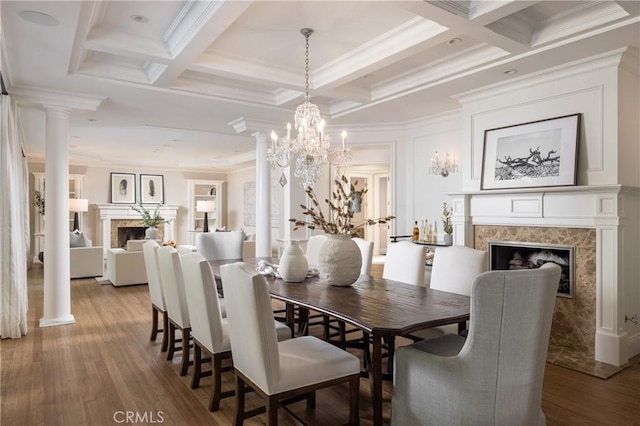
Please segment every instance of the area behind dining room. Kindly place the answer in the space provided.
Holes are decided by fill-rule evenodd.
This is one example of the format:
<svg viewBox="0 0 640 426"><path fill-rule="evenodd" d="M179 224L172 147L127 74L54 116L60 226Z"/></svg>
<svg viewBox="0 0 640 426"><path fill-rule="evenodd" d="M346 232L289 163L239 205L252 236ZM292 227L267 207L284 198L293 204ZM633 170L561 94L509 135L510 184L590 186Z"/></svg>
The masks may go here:
<svg viewBox="0 0 640 426"><path fill-rule="evenodd" d="M169 362L160 351L160 339L156 342L149 342L150 306L148 288L144 285L125 287L99 286L94 279L78 279L71 282L72 311L76 318L76 324L61 327L41 328L36 326L43 309L43 276L41 267L33 267L29 273L29 294L28 333L23 339L3 340L0 349L2 366L1 423L15 425L52 424L79 425L112 425L132 411L145 420L138 424L192 425L197 424L229 425L233 422L233 398L223 399L219 411L212 413L207 410L212 381L204 378L197 390L190 389L191 374L180 378L180 356ZM629 367L606 381L548 364L546 368L542 407L549 425L593 424L630 425L640 416L639 400L640 360L636 356ZM341 424L347 419L348 407L344 402L349 392L345 385L317 392L317 409L307 411L304 401L291 405L290 410L306 424L317 425ZM360 412L361 424L370 426L372 414L368 379L360 379ZM391 383L385 382L383 388L384 405L383 415L387 422L390 416ZM280 410L279 419L281 425L299 424L284 410ZM233 386L233 375L223 374L223 390ZM263 415L246 421L247 425L264 424ZM382 264L373 264L372 275L382 276ZM248 404L258 404L255 395L248 394ZM311 328L311 333L320 336L322 329Z"/></svg>

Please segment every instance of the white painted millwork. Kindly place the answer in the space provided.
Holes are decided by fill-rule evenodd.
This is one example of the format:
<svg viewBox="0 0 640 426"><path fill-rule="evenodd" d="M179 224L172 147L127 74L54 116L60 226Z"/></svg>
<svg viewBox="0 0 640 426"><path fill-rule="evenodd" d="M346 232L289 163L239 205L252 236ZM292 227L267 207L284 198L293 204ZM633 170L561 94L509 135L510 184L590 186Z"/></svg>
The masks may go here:
<svg viewBox="0 0 640 426"><path fill-rule="evenodd" d="M187 207L188 225L189 245L195 245L196 238L197 234L203 231L204 221L204 212L197 212L197 201L215 201L215 211L208 213L209 229L212 233L217 228L223 228L226 224L226 182L219 180L193 179L187 179L187 195L188 193Z"/></svg>
<svg viewBox="0 0 640 426"><path fill-rule="evenodd" d="M271 241L271 230L272 226L271 221L271 173L270 166L267 161L268 139L265 132L257 132L252 135L256 140L256 195L255 206L256 210L255 214L256 220L256 257L270 257L272 252Z"/></svg>
<svg viewBox="0 0 640 426"><path fill-rule="evenodd" d="M68 134L69 126L68 121L72 108L57 106L44 105L46 116L46 160L45 164L47 188L45 194L46 216L45 226L44 289L44 298L43 317L39 320L40 327L52 326L66 324L75 322L75 317L71 314L70 295L70 262L68 220L69 216L68 201L69 176L68 169Z"/></svg>
<svg viewBox="0 0 640 426"><path fill-rule="evenodd" d="M463 139L466 145L461 162L463 191L450 194L454 210L453 219L455 244L474 245L473 226L478 225L589 228L596 230L596 315L595 360L617 366L623 365L633 356L640 353L640 326L624 319L640 315L640 266L637 258L640 245L640 176L638 169L640 130L637 125L640 108L638 96L638 53L635 49L621 48L526 78L465 93L458 97L462 103ZM581 132L578 149L577 186L480 191L485 130L576 113L582 113Z"/></svg>

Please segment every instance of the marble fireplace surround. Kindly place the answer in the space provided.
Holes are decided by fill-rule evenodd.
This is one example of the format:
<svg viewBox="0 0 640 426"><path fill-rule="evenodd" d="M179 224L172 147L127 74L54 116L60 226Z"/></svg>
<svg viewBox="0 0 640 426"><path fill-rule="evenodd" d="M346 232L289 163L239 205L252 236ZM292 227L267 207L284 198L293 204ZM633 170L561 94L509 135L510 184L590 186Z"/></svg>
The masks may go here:
<svg viewBox="0 0 640 426"><path fill-rule="evenodd" d="M105 259L108 248L117 247L118 236L117 229L120 226L142 226L142 218L140 214L131 208L130 204L97 204L98 239L104 248L104 255ZM175 241L175 221L179 207L178 205L164 205L159 208L159 212L162 217L170 221L159 228L165 241L170 239ZM153 208L155 211L155 206L146 206L146 208Z"/></svg>
<svg viewBox="0 0 640 426"><path fill-rule="evenodd" d="M606 370L612 368L616 371L627 363L630 356L629 336L624 330L618 303L621 292L623 276L618 270L623 261L622 253L631 251L619 237L624 224L625 197L629 196L621 185L607 185L484 191L450 194L454 211L453 218L455 244L487 250L487 240L494 240L576 246L576 287L574 299L557 297L550 342L549 361L597 375L599 371L584 370Z"/></svg>

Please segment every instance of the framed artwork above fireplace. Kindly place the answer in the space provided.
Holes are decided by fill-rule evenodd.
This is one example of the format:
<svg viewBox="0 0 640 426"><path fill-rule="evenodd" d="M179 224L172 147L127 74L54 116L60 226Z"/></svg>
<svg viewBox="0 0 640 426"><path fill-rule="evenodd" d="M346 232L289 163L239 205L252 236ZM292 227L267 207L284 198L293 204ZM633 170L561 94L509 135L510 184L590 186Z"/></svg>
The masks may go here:
<svg viewBox="0 0 640 426"><path fill-rule="evenodd" d="M580 130L581 113L498 128L485 130L481 182L481 190L537 187L564 186L576 185L577 160Z"/></svg>
<svg viewBox="0 0 640 426"><path fill-rule="evenodd" d="M135 174L129 173L119 173L111 172L111 203L116 204L134 204L136 200Z"/></svg>

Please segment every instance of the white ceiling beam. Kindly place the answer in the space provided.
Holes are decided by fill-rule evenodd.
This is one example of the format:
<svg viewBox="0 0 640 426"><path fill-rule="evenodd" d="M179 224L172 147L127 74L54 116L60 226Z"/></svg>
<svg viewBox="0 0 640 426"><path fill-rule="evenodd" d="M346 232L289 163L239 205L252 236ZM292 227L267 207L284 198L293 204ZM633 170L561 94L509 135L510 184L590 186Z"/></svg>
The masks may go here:
<svg viewBox="0 0 640 426"><path fill-rule="evenodd" d="M156 78L154 84L158 86L168 86L193 63L197 61L198 57L240 16L241 16L252 3L252 1L230 1L219 0L208 2L188 2L180 15L165 34L165 38L174 59L160 76Z"/></svg>

